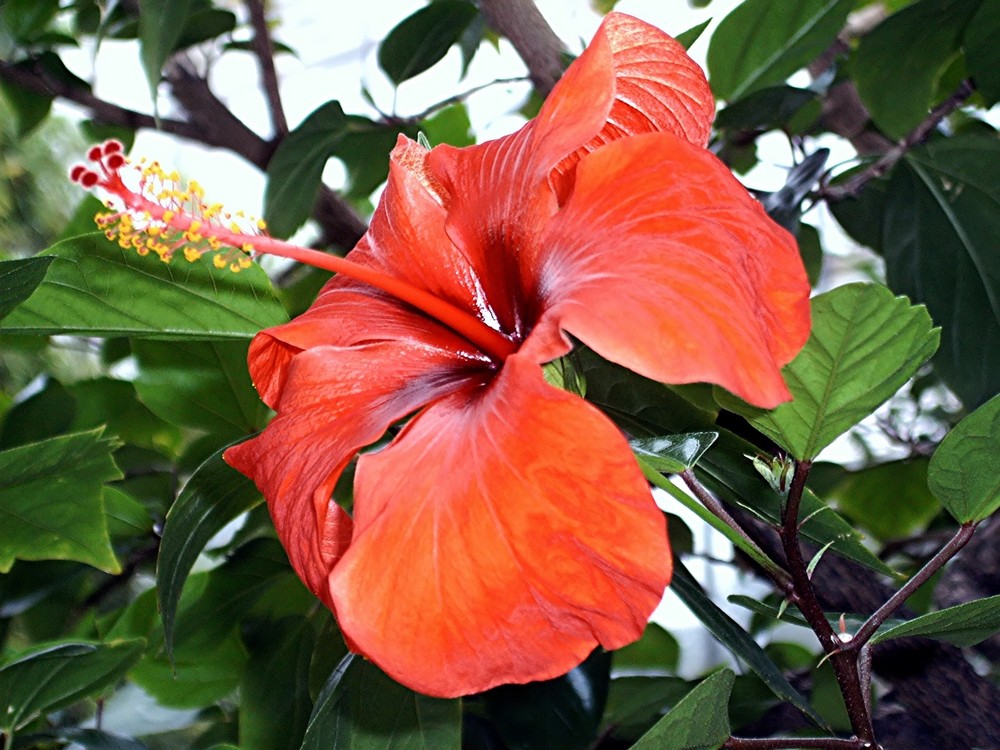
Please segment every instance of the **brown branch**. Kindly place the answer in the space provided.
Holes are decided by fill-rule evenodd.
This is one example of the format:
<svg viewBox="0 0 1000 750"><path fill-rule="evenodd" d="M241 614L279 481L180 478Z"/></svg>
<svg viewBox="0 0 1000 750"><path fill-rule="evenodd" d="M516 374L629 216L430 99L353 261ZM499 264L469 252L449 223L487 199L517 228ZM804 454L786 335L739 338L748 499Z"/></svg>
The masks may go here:
<svg viewBox="0 0 1000 750"><path fill-rule="evenodd" d="M267 24L263 2L259 0L245 0L254 32L252 44L259 63L262 84L269 108L272 125L276 134L281 135L287 134L289 130L281 101L277 76L274 63L274 50Z"/></svg>
<svg viewBox="0 0 1000 750"><path fill-rule="evenodd" d="M722 747L726 750L794 750L810 748L815 748L829 750L864 750L873 746L857 739L819 738L751 738L731 737Z"/></svg>
<svg viewBox="0 0 1000 750"><path fill-rule="evenodd" d="M489 26L509 40L526 65L533 84L540 95L544 97L549 94L562 73L564 46L537 8L532 0L479 0L479 7Z"/></svg>

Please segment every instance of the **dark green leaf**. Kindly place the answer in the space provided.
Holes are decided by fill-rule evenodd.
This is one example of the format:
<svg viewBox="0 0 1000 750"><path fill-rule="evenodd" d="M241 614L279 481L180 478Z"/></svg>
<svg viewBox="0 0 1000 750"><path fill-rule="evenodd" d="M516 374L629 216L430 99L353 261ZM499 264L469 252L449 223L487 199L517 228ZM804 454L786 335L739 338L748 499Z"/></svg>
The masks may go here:
<svg viewBox="0 0 1000 750"><path fill-rule="evenodd" d="M0 19L15 39L22 43L29 43L42 32L52 19L59 8L59 0L6 0L0 6Z"/></svg>
<svg viewBox="0 0 1000 750"><path fill-rule="evenodd" d="M728 702L735 678L734 673L726 668L709 676L682 699L676 706L633 746L631 750L718 750L730 736L728 712Z"/></svg>
<svg viewBox="0 0 1000 750"><path fill-rule="evenodd" d="M139 35L141 58L153 101L157 100L156 91L160 80L162 67L180 40L195 0L139 0Z"/></svg>
<svg viewBox="0 0 1000 750"><path fill-rule="evenodd" d="M886 630L880 630L870 642L875 643L903 637L918 636L937 639L962 647L976 645L1000 631L1000 595L969 602L921 616Z"/></svg>
<svg viewBox="0 0 1000 750"><path fill-rule="evenodd" d="M940 77L959 49L965 27L982 0L920 0L890 15L877 27L863 37L851 65L852 76L861 97L876 124L891 138L901 138L922 121L933 104Z"/></svg>
<svg viewBox="0 0 1000 750"><path fill-rule="evenodd" d="M157 593L168 651L173 647L173 634L177 608L183 586L195 561L207 542L229 522L261 501L260 495L253 483L224 463L221 449L202 464L188 481L167 515L157 562Z"/></svg>
<svg viewBox="0 0 1000 750"><path fill-rule="evenodd" d="M800 255L807 272L810 284L815 287L821 276L824 255L819 232L816 228L808 224L799 222L795 233Z"/></svg>
<svg viewBox="0 0 1000 750"><path fill-rule="evenodd" d="M758 90L731 103L718 113L715 123L716 127L741 130L759 130L763 131L781 127L787 123L790 118L809 102L815 100L818 94L814 91L783 85L779 85Z"/></svg>
<svg viewBox="0 0 1000 750"><path fill-rule="evenodd" d="M54 257L45 279L27 300L0 322L0 333L69 334L92 336L123 335L160 338L211 339L249 338L263 328L288 321L263 271L255 266L236 274L227 269L215 269L211 262L164 264L152 255L141 257L118 247L98 233L64 240L39 257Z"/></svg>
<svg viewBox="0 0 1000 750"><path fill-rule="evenodd" d="M991 107L1000 101L1000 46L996 43L1000 35L1000 14L995 0L985 0L967 26L963 43L968 71L974 80L978 92L982 97L986 106Z"/></svg>
<svg viewBox="0 0 1000 750"><path fill-rule="evenodd" d="M823 497L834 502L842 513L883 541L904 538L924 529L940 510L940 505L927 488L928 464L926 458L910 461L893 461L856 472L849 473ZM1000 441L993 448L1000 449ZM885 490L891 486L891 493Z"/></svg>
<svg viewBox="0 0 1000 750"><path fill-rule="evenodd" d="M73 747L81 747L87 750L147 750L147 746L135 740L95 729L87 729L76 727L61 727L53 729L18 737L19 743L24 743L29 747L34 747L36 742L43 741L61 740L71 743Z"/></svg>
<svg viewBox="0 0 1000 750"><path fill-rule="evenodd" d="M834 201L828 204L837 221L849 236L860 244L882 253L883 223L887 197L888 179L872 179L856 196ZM871 164L863 163L856 168L838 175L832 184L837 185Z"/></svg>
<svg viewBox="0 0 1000 750"><path fill-rule="evenodd" d="M934 361L938 372L971 411L1000 391L1000 255L996 251L996 240L1000 227L996 206L1000 203L1000 141L972 136L951 138L913 151L896 167L887 196L883 241L888 284L897 292L909 295L914 301L926 304L934 320L942 326L942 347Z"/></svg>
<svg viewBox="0 0 1000 750"><path fill-rule="evenodd" d="M120 568L111 547L102 502L103 484L122 477L111 455L115 443L101 436L101 429L53 438L0 452L0 572L7 572L15 560L76 560L112 573L118 573Z"/></svg>
<svg viewBox="0 0 1000 750"><path fill-rule="evenodd" d="M660 676L653 677L643 676L617 676L611 681L604 719L605 726L614 727L614 737L633 742L637 740L658 720L662 717L665 708L676 704L691 690L692 685L680 677Z"/></svg>
<svg viewBox="0 0 1000 750"><path fill-rule="evenodd" d="M726 100L735 100L754 90L780 83L793 73L810 63L826 49L842 29L848 14L854 5L853 0L802 0L798 2L783 0L748 0L735 8L720 24L712 36L707 58L711 85L716 96Z"/></svg>
<svg viewBox="0 0 1000 750"><path fill-rule="evenodd" d="M13 111L16 123L16 132L19 138L27 135L45 120L51 110L53 97L23 88L3 80L0 83L0 91ZM0 312L6 313L3 309L5 302L0 302Z"/></svg>
<svg viewBox="0 0 1000 750"><path fill-rule="evenodd" d="M789 702L820 726L824 723L811 708L808 702L786 679L779 668L745 630L709 599L701 587L686 568L676 560L671 589L718 641L749 667L771 690L778 698Z"/></svg>
<svg viewBox="0 0 1000 750"><path fill-rule="evenodd" d="M693 467L718 437L717 432L694 432L651 438L637 438L630 441L633 452L642 457L646 463L661 473L680 473Z"/></svg>
<svg viewBox="0 0 1000 750"><path fill-rule="evenodd" d="M135 387L131 382L109 378L96 378L90 380L78 381L67 387L67 391L76 403L69 411L73 419L71 429L77 431L94 428L103 425L107 434L114 435L127 444L157 450L171 450L181 442L180 430L160 419L138 400Z"/></svg>
<svg viewBox="0 0 1000 750"><path fill-rule="evenodd" d="M185 23L181 34L175 45L175 49L184 49L199 43L215 39L234 30L237 22L236 16L231 11L208 7L192 8L192 12Z"/></svg>
<svg viewBox="0 0 1000 750"><path fill-rule="evenodd" d="M0 727L9 732L23 725L36 716L68 705L102 690L115 682L137 661L145 647L145 641L140 639L105 643L77 642L50 645L6 661L0 668L0 702L6 709L0 713Z"/></svg>
<svg viewBox="0 0 1000 750"><path fill-rule="evenodd" d="M855 283L843 286L814 298L812 302L813 327L809 340L796 358L784 368L783 374L794 399L769 411L747 405L719 389L718 396L722 405L747 417L754 426L800 460L811 460L837 437L871 413L902 386L937 348L939 337L925 308L911 306L906 298L896 297L884 286Z"/></svg>
<svg viewBox="0 0 1000 750"><path fill-rule="evenodd" d="M966 417L944 438L931 459L928 475L929 486L948 511L960 522L979 521L993 514L1000 506L1000 396L996 396Z"/></svg>
<svg viewBox="0 0 1000 750"><path fill-rule="evenodd" d="M593 745L607 698L612 655L598 648L580 665L564 676L549 680L521 685L504 685L493 689L484 694L487 713L492 719L500 735L510 750L585 750Z"/></svg>
<svg viewBox="0 0 1000 750"><path fill-rule="evenodd" d="M616 673L628 672L637 674L658 672L671 673L677 671L680 655L680 647L676 638L663 628L652 621L646 627L641 638L637 641L613 652L613 666ZM677 552L676 545L673 550Z"/></svg>
<svg viewBox="0 0 1000 750"><path fill-rule="evenodd" d="M377 750L387 748L394 750L459 750L461 743L461 718L459 701L431 698L415 693L391 680L373 664L351 653L342 661L317 698L300 750Z"/></svg>
<svg viewBox="0 0 1000 750"><path fill-rule="evenodd" d="M69 431L73 425L76 409L76 401L66 388L59 382L49 377L45 377L43 387L28 398L16 402L5 415L0 433L0 447L4 449L48 439ZM92 428L99 425L88 425Z"/></svg>
<svg viewBox="0 0 1000 750"><path fill-rule="evenodd" d="M675 38L685 49L689 49L701 36L713 19L709 18L693 27L677 35Z"/></svg>
<svg viewBox="0 0 1000 750"><path fill-rule="evenodd" d="M443 58L451 46L457 42L465 30L478 14L476 6L466 0L438 0L409 16L394 27L379 46L378 64L396 85L415 76L431 67Z"/></svg>

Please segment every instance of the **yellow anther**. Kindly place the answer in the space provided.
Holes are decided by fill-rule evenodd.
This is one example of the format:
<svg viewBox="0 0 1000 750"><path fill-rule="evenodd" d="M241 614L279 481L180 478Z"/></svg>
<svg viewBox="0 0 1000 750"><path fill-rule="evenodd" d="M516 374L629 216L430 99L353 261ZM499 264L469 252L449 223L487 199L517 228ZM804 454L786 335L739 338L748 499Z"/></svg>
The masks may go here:
<svg viewBox="0 0 1000 750"><path fill-rule="evenodd" d="M214 251L218 250L222 247L222 243L215 235L207 237L207 241L210 249Z"/></svg>
<svg viewBox="0 0 1000 750"><path fill-rule="evenodd" d="M240 249L244 252L248 254L254 252L255 248L251 243L243 243Z"/></svg>
<svg viewBox="0 0 1000 750"><path fill-rule="evenodd" d="M186 247L184 250L184 256L187 261L192 263L200 259L201 255L199 251L192 247Z"/></svg>
<svg viewBox="0 0 1000 750"><path fill-rule="evenodd" d="M241 268L245 269L251 267L253 264L252 260L248 257L244 256L237 260Z"/></svg>
<svg viewBox="0 0 1000 750"><path fill-rule="evenodd" d="M230 270L235 273L239 273L241 269L241 265L237 262L235 261L230 264Z"/></svg>
<svg viewBox="0 0 1000 750"><path fill-rule="evenodd" d="M168 224L172 221L175 216L175 212L172 210L166 210L163 214L163 221Z"/></svg>
<svg viewBox="0 0 1000 750"><path fill-rule="evenodd" d="M144 256L148 255L149 251L149 249L143 246L144 247L140 247L136 248L137 254L140 256Z"/></svg>
<svg viewBox="0 0 1000 750"><path fill-rule="evenodd" d="M221 255L215 255L213 259L213 264L216 268L221 269L226 267L227 262L225 258Z"/></svg>
<svg viewBox="0 0 1000 750"><path fill-rule="evenodd" d="M257 219L256 224L257 228L262 231L266 230L267 224L266 226L266 222L262 219Z"/></svg>

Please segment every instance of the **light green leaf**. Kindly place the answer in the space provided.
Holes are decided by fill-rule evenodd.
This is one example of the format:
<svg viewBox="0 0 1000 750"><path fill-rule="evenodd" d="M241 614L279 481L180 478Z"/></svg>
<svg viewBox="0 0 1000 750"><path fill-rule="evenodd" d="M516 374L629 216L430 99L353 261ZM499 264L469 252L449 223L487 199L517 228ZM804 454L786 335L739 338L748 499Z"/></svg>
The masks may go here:
<svg viewBox="0 0 1000 750"><path fill-rule="evenodd" d="M695 432L651 438L637 438L630 441L633 452L640 457L650 466L662 473L671 473L676 474L692 468L718 437L718 432Z"/></svg>
<svg viewBox="0 0 1000 750"><path fill-rule="evenodd" d="M110 544L103 505L103 484L123 477L111 456L116 443L103 437L101 429L57 437L0 452L0 572L7 572L15 560L72 560L88 564L110 573L121 571Z"/></svg>
<svg viewBox="0 0 1000 750"><path fill-rule="evenodd" d="M53 259L46 256L38 256L29 258L0 262L0 320L4 317L30 296L45 277L47 270Z"/></svg>
<svg viewBox="0 0 1000 750"><path fill-rule="evenodd" d="M437 0L407 17L393 28L382 42L378 52L378 63L396 86L431 67L445 56L451 46L459 40L465 30L479 14L476 6L466 0Z"/></svg>
<svg viewBox="0 0 1000 750"><path fill-rule="evenodd" d="M190 478L167 514L157 562L157 594L168 652L172 649L175 619L182 589L195 561L207 542L231 520L260 503L262 498L252 482L225 464L220 450L204 462Z"/></svg>
<svg viewBox="0 0 1000 750"><path fill-rule="evenodd" d="M175 261L174 265L164 264L151 254L144 257L122 249L98 233L71 238L55 245L39 257L54 257L45 279L30 297L0 323L0 332L17 333L200 339L248 338L263 328L288 321L264 272L256 265L237 274L227 269L215 269L211 262Z"/></svg>
<svg viewBox="0 0 1000 750"><path fill-rule="evenodd" d="M185 28L186 23L194 4L194 0L139 0L139 36L142 64L149 86L152 99L155 105L157 98L156 93L163 65L174 50Z"/></svg>
<svg viewBox="0 0 1000 750"><path fill-rule="evenodd" d="M648 732L633 746L631 750L718 750L730 737L730 728L728 714L728 702L735 680L735 674L726 668L711 675L699 684L678 703Z"/></svg>
<svg viewBox="0 0 1000 750"><path fill-rule="evenodd" d="M104 643L86 642L71 642L45 646L30 653L18 656L0 666L0 704L6 708L0 714L0 727L9 733L37 716L68 705L102 690L116 681L139 659L145 647L145 640L137 639Z"/></svg>
<svg viewBox="0 0 1000 750"><path fill-rule="evenodd" d="M809 340L796 358L782 370L794 400L769 411L750 406L720 389L716 393L723 406L743 415L758 429L800 460L811 460L837 437L871 413L901 387L936 350L940 337L924 307L911 305L907 299L893 296L889 289L880 285L856 283L842 286L812 300L813 327Z"/></svg>
<svg viewBox="0 0 1000 750"><path fill-rule="evenodd" d="M415 693L391 680L373 664L359 656L350 653L340 664L317 698L300 750L379 750L387 748L394 750L458 750L461 746L461 714L459 701L431 698Z"/></svg>
<svg viewBox="0 0 1000 750"><path fill-rule="evenodd" d="M998 595L965 603L921 616L886 630L880 630L872 639L872 644L892 639L915 636L934 638L962 647L976 645L1000 631L1000 595Z"/></svg>
<svg viewBox="0 0 1000 750"><path fill-rule="evenodd" d="M783 0L747 0L735 8L720 24L712 36L707 57L710 82L715 95L730 102L754 90L783 82L790 75L810 63L826 49L843 27L848 14L854 5L853 0L802 0L794 3Z"/></svg>
<svg viewBox="0 0 1000 750"><path fill-rule="evenodd" d="M1000 395L995 397L966 417L948 433L932 457L928 472L928 482L932 491L950 513L961 523L981 520L996 512L1000 505Z"/></svg>

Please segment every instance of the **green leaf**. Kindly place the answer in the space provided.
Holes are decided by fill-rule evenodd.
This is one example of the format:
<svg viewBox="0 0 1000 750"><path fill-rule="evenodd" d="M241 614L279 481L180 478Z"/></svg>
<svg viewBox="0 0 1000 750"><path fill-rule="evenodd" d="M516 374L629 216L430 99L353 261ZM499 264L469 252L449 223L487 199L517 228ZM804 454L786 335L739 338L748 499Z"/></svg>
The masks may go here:
<svg viewBox="0 0 1000 750"><path fill-rule="evenodd" d="M145 640L137 639L105 643L72 642L46 646L27 654L18 656L0 666L0 704L6 708L0 715L0 727L9 733L37 716L71 704L85 697L93 695L117 681L140 657L145 647Z"/></svg>
<svg viewBox="0 0 1000 750"><path fill-rule="evenodd" d="M509 750L584 750L593 746L607 698L612 656L601 649L596 649L583 663L565 675L554 679L519 685L503 685L486 692L484 698L487 712Z"/></svg>
<svg viewBox="0 0 1000 750"><path fill-rule="evenodd" d="M975 82L977 92L982 96L986 107L990 108L1000 100L1000 50L996 42L1000 35L1000 18L995 0L987 0L980 5L979 9L966 27L963 45L965 49L967 70Z"/></svg>
<svg viewBox="0 0 1000 750"><path fill-rule="evenodd" d="M837 437L871 413L901 387L937 348L940 333L934 328L925 308L911 305L907 299L895 296L885 286L856 283L837 288L812 300L813 327L809 340L796 358L782 370L794 400L769 411L750 406L719 389L717 395L722 405L748 418L752 425L801 460L812 460Z"/></svg>
<svg viewBox="0 0 1000 750"><path fill-rule="evenodd" d="M764 131L782 127L804 106L817 98L817 92L784 85L778 85L757 90L731 103L718 113L715 123L715 127L740 130L759 130Z"/></svg>
<svg viewBox="0 0 1000 750"><path fill-rule="evenodd" d="M116 444L102 436L101 429L62 436L0 452L0 572L7 572L15 560L72 560L88 564L110 573L121 571L110 544L102 500L103 484L122 477L111 455Z"/></svg>
<svg viewBox="0 0 1000 750"><path fill-rule="evenodd" d="M712 36L707 57L710 81L715 96L731 101L739 98L751 91L783 82L790 75L811 62L828 47L842 29L848 14L854 5L853 0L802 0L798 2L783 0L746 0L724 18Z"/></svg>
<svg viewBox="0 0 1000 750"><path fill-rule="evenodd" d="M823 721L812 709L809 703L786 679L781 671L764 651L742 627L710 600L701 587L683 564L675 560L675 568L670 588L717 640L750 668L769 688L780 699L789 702L819 726L824 726Z"/></svg>
<svg viewBox="0 0 1000 750"><path fill-rule="evenodd" d="M948 433L931 458L928 474L928 482L931 490L944 506L961 523L980 521L1000 509L1000 466L997 461L1000 454L1000 396L996 396L966 417Z"/></svg>
<svg viewBox="0 0 1000 750"><path fill-rule="evenodd" d="M393 82L397 85L427 70L444 57L452 45L456 43L478 14L476 6L466 0L438 0L412 14L395 26L381 43L378 53L378 64Z"/></svg>
<svg viewBox="0 0 1000 750"><path fill-rule="evenodd" d="M0 323L0 333L69 334L88 336L126 336L164 338L207 339L249 338L263 328L287 322L287 317L276 297L264 272L256 265L237 274L227 269L215 269L211 262L164 264L151 254L144 257L122 249L96 232L62 241L37 257L53 257L45 279L30 297Z"/></svg>
<svg viewBox="0 0 1000 750"><path fill-rule="evenodd" d="M1000 595L998 595L965 603L921 616L886 630L880 630L872 639L872 644L898 638L916 636L934 638L962 647L976 645L1000 631Z"/></svg>
<svg viewBox="0 0 1000 750"><path fill-rule="evenodd" d="M316 701L300 750L377 750L388 748L395 750L458 750L461 746L461 714L459 701L430 698L416 693L394 682L373 664L354 654L348 654L330 677Z"/></svg>
<svg viewBox="0 0 1000 750"><path fill-rule="evenodd" d="M730 738L730 728L728 714L728 703L735 679L734 673L726 668L709 676L684 697L679 703L633 746L631 750L717 750Z"/></svg>
<svg viewBox="0 0 1000 750"><path fill-rule="evenodd" d="M202 429L232 439L250 434L262 428L267 422L270 412L260 400L250 378L246 362L249 341L179 341L175 342L135 341L132 348L139 364L139 374L135 381L135 387L142 401L154 414L175 425Z"/></svg>
<svg viewBox="0 0 1000 750"><path fill-rule="evenodd" d="M142 64L149 86L154 105L158 99L156 93L163 65L174 50L181 37L195 0L139 0L139 38Z"/></svg>
<svg viewBox="0 0 1000 750"><path fill-rule="evenodd" d="M29 258L0 262L0 320L4 317L30 296L45 277L47 269L54 259L46 256L37 256Z"/></svg>
<svg viewBox="0 0 1000 750"><path fill-rule="evenodd" d="M680 657L680 646L676 638L656 623L650 622L646 627L641 638L637 641L613 652L613 668L616 673L628 672L637 673L659 672L670 673L676 672Z"/></svg>
<svg viewBox="0 0 1000 750"><path fill-rule="evenodd" d="M835 502L839 510L883 541L904 538L924 529L939 512L941 506L927 487L928 463L926 459L889 462L856 472L847 473L824 497ZM893 487L892 492L886 492L886 487Z"/></svg>
<svg viewBox="0 0 1000 750"><path fill-rule="evenodd" d="M3 80L0 84L0 92L13 111L16 124L16 133L19 138L23 138L43 122L51 111L53 98L21 87ZM31 63L22 62L14 65L18 67L28 67ZM4 304L0 303L0 312Z"/></svg>
<svg viewBox="0 0 1000 750"><path fill-rule="evenodd" d="M89 729L69 726L55 728L18 737L19 747L22 742L28 747L33 747L41 741L61 740L71 743L73 747L81 747L87 750L148 750L147 746L139 741L95 729Z"/></svg>
<svg viewBox="0 0 1000 750"><path fill-rule="evenodd" d="M476 141L472 130L467 107L462 101L443 109L421 123L421 130L432 145L447 144L458 147L472 146Z"/></svg>
<svg viewBox="0 0 1000 750"><path fill-rule="evenodd" d="M76 401L66 388L58 381L43 375L43 387L26 399L17 402L6 412L0 431L0 448L8 448L41 441L71 431L76 411Z"/></svg>
<svg viewBox="0 0 1000 750"><path fill-rule="evenodd" d="M689 29L677 35L674 39L678 42L687 50L698 40L711 22L711 17Z"/></svg>
<svg viewBox="0 0 1000 750"><path fill-rule="evenodd" d="M996 208L1000 201L1000 142L987 138L967 136L950 138L913 151L898 164L889 185L883 230L883 246L888 284L897 292L909 295L914 301L926 304L935 321L942 326L942 347L934 361L937 371L971 411L1000 391L1000 255L996 251L996 238L1000 230L1000 221Z"/></svg>
<svg viewBox="0 0 1000 750"><path fill-rule="evenodd" d="M636 455L641 457L649 466L662 473L678 474L693 467L719 436L717 432L695 432L650 438L637 438L630 441L631 448Z"/></svg>
<svg viewBox="0 0 1000 750"><path fill-rule="evenodd" d="M42 32L53 18L59 7L59 0L6 0L0 6L0 20L14 38L21 43L29 43Z"/></svg>
<svg viewBox="0 0 1000 750"><path fill-rule="evenodd" d="M958 51L966 25L982 0L920 0L890 15L878 26L862 38L851 65L851 74L861 98L876 124L891 138L902 138L922 121L935 101L939 80Z"/></svg>
<svg viewBox="0 0 1000 750"><path fill-rule="evenodd" d="M251 481L224 464L221 449L204 462L190 478L167 514L157 562L157 594L168 652L172 649L176 615L182 589L195 561L207 542L230 521L261 502L261 496Z"/></svg>

